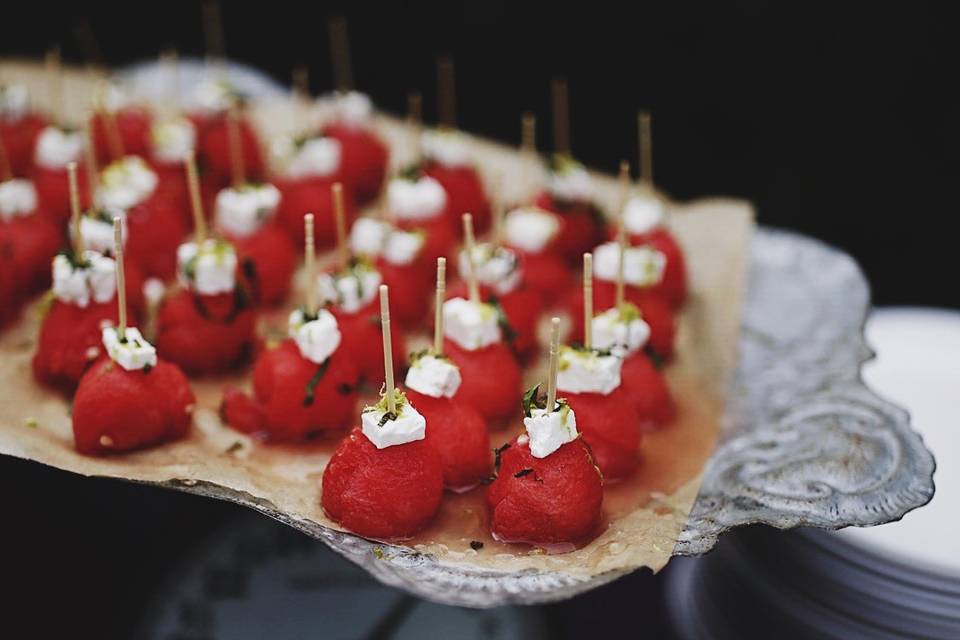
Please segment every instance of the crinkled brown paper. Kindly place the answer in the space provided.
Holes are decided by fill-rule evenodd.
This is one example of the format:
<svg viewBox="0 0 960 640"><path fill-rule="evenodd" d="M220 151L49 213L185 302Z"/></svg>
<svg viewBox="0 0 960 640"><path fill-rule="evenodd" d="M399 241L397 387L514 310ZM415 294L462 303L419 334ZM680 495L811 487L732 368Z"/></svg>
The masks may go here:
<svg viewBox="0 0 960 640"><path fill-rule="evenodd" d="M607 488L605 500L606 530L585 547L563 554L544 554L539 550L488 543L478 551L469 548L484 520L481 502L474 497L448 496L434 526L409 543L445 563L505 571L540 569L587 576L645 566L657 571L666 564L695 499L704 465L714 447L729 376L734 368L748 244L753 224L751 206L737 200L711 199L672 207L669 223L688 256L691 295L681 317L676 361L668 366L668 376L679 406L679 422L645 438L641 452L643 463L635 479ZM261 444L220 423L217 410L224 385L246 385L246 375L192 381L198 399L195 426L189 439L144 451L104 458L83 457L74 452L68 400L33 383L30 366L38 325L37 305L27 308L21 321L0 335L0 452L89 476L113 477L191 490L191 486L216 485L221 496L292 521L337 528L319 508L320 479L332 445L280 446ZM537 175L537 165L508 147L475 139L475 152L485 178L493 185L501 180L508 199L521 197ZM254 106L253 116L264 133L291 129L291 118L323 118L324 105L310 112L284 103ZM376 125L395 150L394 165L410 160L410 133L395 119L379 116ZM0 78L28 81L37 96L44 96L44 82L35 65L0 64ZM85 104L90 91L89 75L71 72L68 78L68 103L75 111ZM610 208L618 199L617 183L609 177L598 176L600 202ZM499 445L520 428L520 401L515 429L492 434L491 445ZM540 371L531 371L527 377L535 381Z"/></svg>

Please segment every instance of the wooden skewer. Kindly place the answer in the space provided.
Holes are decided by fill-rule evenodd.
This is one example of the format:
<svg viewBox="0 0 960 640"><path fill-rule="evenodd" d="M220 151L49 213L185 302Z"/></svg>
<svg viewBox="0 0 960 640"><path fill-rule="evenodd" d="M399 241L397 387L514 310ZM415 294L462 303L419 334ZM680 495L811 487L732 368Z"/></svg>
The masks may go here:
<svg viewBox="0 0 960 640"><path fill-rule="evenodd" d="M505 207L503 200L503 191L504 177L502 173L498 173L495 178L494 183L495 188L492 194L492 220L491 239L494 247L499 247L503 242Z"/></svg>
<svg viewBox="0 0 960 640"><path fill-rule="evenodd" d="M456 128L456 113L454 67L452 58L448 56L437 59L438 120L441 127Z"/></svg>
<svg viewBox="0 0 960 640"><path fill-rule="evenodd" d="M530 154L535 155L537 151L536 146L536 117L534 113L525 111L522 115L521 140L521 151Z"/></svg>
<svg viewBox="0 0 960 640"><path fill-rule="evenodd" d="M118 328L118 337L122 343L125 339L125 334L127 326L127 313L125 283L124 252L122 237L122 220L118 217L113 217L114 243L114 252L116 264L116 274L119 321Z"/></svg>
<svg viewBox="0 0 960 640"><path fill-rule="evenodd" d="M622 212L629 198L630 186L631 186L630 163L626 160L620 160L618 180L620 202L618 204L620 212Z"/></svg>
<svg viewBox="0 0 960 640"><path fill-rule="evenodd" d="M124 145L117 121L115 112L106 105L106 98L109 91L109 81L103 80L100 84L98 92L98 109L104 129L111 157L115 160L122 158L125 154Z"/></svg>
<svg viewBox="0 0 960 640"><path fill-rule="evenodd" d="M615 304L617 309L620 309L624 303L625 294L624 273L626 245L626 232L625 225L621 222L618 227L617 239L618 249L618 268L615 283Z"/></svg>
<svg viewBox="0 0 960 640"><path fill-rule="evenodd" d="M419 165L422 159L421 136L420 136L422 125L422 95L419 91L411 90L407 96L407 122L410 132L411 137L413 138L411 146L414 153L413 162Z"/></svg>
<svg viewBox="0 0 960 640"><path fill-rule="evenodd" d="M91 208L96 208L98 186L99 184L99 168L97 162L92 126L90 123L91 119L89 116L86 120L84 148L84 152L89 193L90 202Z"/></svg>
<svg viewBox="0 0 960 640"><path fill-rule="evenodd" d="M8 153L5 145L0 137L0 181L6 181L12 179L13 176Z"/></svg>
<svg viewBox="0 0 960 640"><path fill-rule="evenodd" d="M647 111L638 111L638 119L639 173L641 182L652 189L653 183L652 129L651 114Z"/></svg>
<svg viewBox="0 0 960 640"><path fill-rule="evenodd" d="M385 387L387 403L387 409L389 413L396 415L396 406L394 394L395 385L392 352L392 341L390 329L390 317L388 293L388 286L382 283L379 288L380 300L380 311L383 340L384 363L385 375Z"/></svg>
<svg viewBox="0 0 960 640"><path fill-rule="evenodd" d="M562 78L553 79L552 89L553 131L554 153L569 156L571 152L570 139L569 106L567 80Z"/></svg>
<svg viewBox="0 0 960 640"><path fill-rule="evenodd" d="M294 92L294 97L300 101L307 101L310 97L309 70L307 66L302 64L295 67L292 71L292 85Z"/></svg>
<svg viewBox="0 0 960 640"><path fill-rule="evenodd" d="M333 65L334 85L337 91L346 93L353 90L352 68L346 19L342 17L330 19L328 26Z"/></svg>
<svg viewBox="0 0 960 640"><path fill-rule="evenodd" d="M331 186L332 192L333 204L337 238L337 248L339 256L340 265L343 270L348 267L350 259L350 248L347 235L346 218L343 190L343 186L341 182L336 182Z"/></svg>
<svg viewBox="0 0 960 640"><path fill-rule="evenodd" d="M219 2L209 1L203 5L203 23L207 62L215 67L218 73L223 73L225 64L225 43L223 25Z"/></svg>
<svg viewBox="0 0 960 640"><path fill-rule="evenodd" d="M315 250L314 239L314 215L307 212L304 216L305 244L305 266L307 277L307 283L305 293L305 304L307 313L311 318L317 313L316 296L316 288L317 284Z"/></svg>
<svg viewBox="0 0 960 640"><path fill-rule="evenodd" d="M161 52L160 61L161 67L165 70L167 89L167 93L165 97L164 104L168 117L173 117L179 111L180 95L179 87L180 81L180 76L179 55L176 49L172 48Z"/></svg>
<svg viewBox="0 0 960 640"><path fill-rule="evenodd" d="M554 316L551 321L551 330L549 360L549 366L546 409L548 413L552 412L556 403L557 380L559 364L559 347L560 319Z"/></svg>
<svg viewBox="0 0 960 640"><path fill-rule="evenodd" d="M584 346L588 349L592 348L593 295L593 258L592 254L588 252L583 254L583 287L584 303L583 307L584 319Z"/></svg>
<svg viewBox="0 0 960 640"><path fill-rule="evenodd" d="M59 47L53 47L46 52L45 61L45 68L48 86L48 93L47 98L49 103L49 107L54 123L61 124L64 116L62 71L61 56Z"/></svg>
<svg viewBox="0 0 960 640"><path fill-rule="evenodd" d="M193 153L191 152L184 157L184 164L186 171L187 183L191 206L194 224L195 240L198 245L202 244L205 240L207 236L207 228L201 195L200 186L195 158Z"/></svg>
<svg viewBox="0 0 960 640"><path fill-rule="evenodd" d="M236 105L231 105L227 114L228 153L231 165L232 180L234 188L238 188L246 183L245 169L240 127L240 116Z"/></svg>
<svg viewBox="0 0 960 640"><path fill-rule="evenodd" d="M474 259L475 237L472 216L469 212L462 215L465 251L467 258L467 272L466 277L468 286L469 298L473 303L480 303L480 298L479 287L477 281Z"/></svg>
<svg viewBox="0 0 960 640"><path fill-rule="evenodd" d="M443 336L444 332L443 321L443 304L445 300L446 272L446 257L438 257L437 262L437 272L435 302L434 354L438 356L443 355Z"/></svg>
<svg viewBox="0 0 960 640"><path fill-rule="evenodd" d="M84 253L84 242L81 231L81 213L77 172L77 166L76 162L70 162L67 166L68 174L69 196L71 211L71 224L73 240L74 255L81 261Z"/></svg>

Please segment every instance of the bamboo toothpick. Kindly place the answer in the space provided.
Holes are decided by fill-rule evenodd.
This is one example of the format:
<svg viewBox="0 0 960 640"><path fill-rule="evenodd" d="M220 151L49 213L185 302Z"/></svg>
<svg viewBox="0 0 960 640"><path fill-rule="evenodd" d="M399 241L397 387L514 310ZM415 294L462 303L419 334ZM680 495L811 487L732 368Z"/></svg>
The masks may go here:
<svg viewBox="0 0 960 640"><path fill-rule="evenodd" d="M476 273L476 268L474 260L475 239L472 215L469 213L464 213L462 217L465 249L467 260L467 270L466 277L468 286L469 298L471 302L480 303L480 296Z"/></svg>
<svg viewBox="0 0 960 640"><path fill-rule="evenodd" d="M204 212L196 163L194 154L191 152L184 157L184 163L186 171L187 183L191 206L194 224L195 240L198 245L203 243L207 236L207 231L206 220Z"/></svg>
<svg viewBox="0 0 960 640"><path fill-rule="evenodd" d="M627 160L621 160L619 167L618 183L619 189L618 195L620 200L618 205L621 216L624 208L629 198L631 182L630 165Z"/></svg>
<svg viewBox="0 0 960 640"><path fill-rule="evenodd" d="M209 1L204 4L203 11L203 23L207 62L215 67L218 73L223 73L225 62L225 43L223 26L219 2Z"/></svg>
<svg viewBox="0 0 960 640"><path fill-rule="evenodd" d="M625 293L624 275L626 244L626 232L625 225L621 222L618 227L617 237L618 253L618 265L615 283L615 308L620 309L624 303Z"/></svg>
<svg viewBox="0 0 960 640"><path fill-rule="evenodd" d="M7 149L1 137L0 139L0 181L5 181L9 180L13 177L12 170Z"/></svg>
<svg viewBox="0 0 960 640"><path fill-rule="evenodd" d="M312 317L317 313L316 298L316 288L317 284L315 250L314 239L314 217L313 213L305 213L304 218L305 244L305 268L307 276L307 284L305 292L305 305L308 316Z"/></svg>
<svg viewBox="0 0 960 640"><path fill-rule="evenodd" d="M491 195L492 223L491 236L491 240L494 247L498 247L503 243L505 207L503 196L503 186L505 181L503 174L498 172L495 176L494 181L494 189Z"/></svg>
<svg viewBox="0 0 960 640"><path fill-rule="evenodd" d="M335 222L337 237L337 248L341 269L347 269L350 259L350 249L347 235L346 218L343 189L343 185L339 182L335 182L331 187Z"/></svg>
<svg viewBox="0 0 960 640"><path fill-rule="evenodd" d="M434 354L438 356L443 355L443 336L444 332L443 321L443 306L445 299L446 275L446 257L438 257L437 262L437 275L436 282L434 332Z"/></svg>
<svg viewBox="0 0 960 640"><path fill-rule="evenodd" d="M100 84L98 91L97 109L100 115L111 158L115 160L122 158L125 154L124 145L117 121L115 112L107 106L106 102L110 86L108 80L103 80Z"/></svg>
<svg viewBox="0 0 960 640"><path fill-rule="evenodd" d="M652 129L652 123L651 114L647 111L638 111L638 131L639 173L641 182L645 185L652 188L653 184Z"/></svg>
<svg viewBox="0 0 960 640"><path fill-rule="evenodd" d="M593 258L592 254L588 252L583 254L583 288L584 302L583 306L584 320L584 346L588 349L592 349L592 330L593 310L594 306L593 301Z"/></svg>
<svg viewBox="0 0 960 640"><path fill-rule="evenodd" d="M552 86L553 135L554 153L556 154L569 156L571 151L570 142L570 134L568 88L566 79L562 78L553 79Z"/></svg>
<svg viewBox="0 0 960 640"><path fill-rule="evenodd" d="M53 47L46 52L45 59L45 70L47 78L47 96L48 104L54 123L59 124L63 124L62 120L64 115L61 56L59 47Z"/></svg>
<svg viewBox="0 0 960 640"><path fill-rule="evenodd" d="M125 334L127 326L127 312L125 282L124 251L122 237L122 220L118 217L113 217L114 244L114 252L116 264L116 277L119 321L118 328L118 337L122 343L125 339Z"/></svg>
<svg viewBox="0 0 960 640"><path fill-rule="evenodd" d="M292 71L292 84L294 97L299 101L307 101L310 97L309 70L306 65L302 64L295 67Z"/></svg>
<svg viewBox="0 0 960 640"><path fill-rule="evenodd" d="M352 64L350 55L349 40L346 20L343 16L329 20L328 27L331 50L331 56L333 63L334 86L337 91L345 93L353 90Z"/></svg>
<svg viewBox="0 0 960 640"><path fill-rule="evenodd" d="M392 352L392 342L390 328L390 317L388 293L388 286L382 283L379 288L380 300L380 311L383 340L384 363L385 377L385 387L388 413L396 415L396 407L394 393L395 385Z"/></svg>
<svg viewBox="0 0 960 640"><path fill-rule="evenodd" d="M521 132L521 151L531 155L535 155L537 151L536 144L536 117L534 113L525 111L522 115Z"/></svg>
<svg viewBox="0 0 960 640"><path fill-rule="evenodd" d="M414 164L419 164L422 159L421 139L422 119L422 94L418 91L412 90L407 93L407 122L412 140L411 146L414 155L413 160Z"/></svg>
<svg viewBox="0 0 960 640"><path fill-rule="evenodd" d="M234 188L238 188L246 183L244 156L240 130L239 113L236 105L231 105L227 114L228 153L231 165L232 180Z"/></svg>
<svg viewBox="0 0 960 640"><path fill-rule="evenodd" d="M441 127L446 127L452 129L456 128L456 112L454 66L453 59L447 55L437 59L437 81L438 103L438 121Z"/></svg>
<svg viewBox="0 0 960 640"><path fill-rule="evenodd" d="M77 172L77 166L76 162L70 162L67 166L68 174L69 196L71 211L71 227L73 239L73 243L74 255L81 261L84 253L84 243L81 231L81 213Z"/></svg>
<svg viewBox="0 0 960 640"><path fill-rule="evenodd" d="M89 200L91 208L96 208L98 186L99 182L99 169L96 156L94 139L90 116L86 120L84 147L84 156L89 193Z"/></svg>
<svg viewBox="0 0 960 640"><path fill-rule="evenodd" d="M554 316L551 321L551 329L549 359L549 366L546 409L548 413L553 411L556 403L557 380L559 364L559 349L560 319Z"/></svg>
<svg viewBox="0 0 960 640"><path fill-rule="evenodd" d="M172 117L176 115L179 110L180 96L180 79L179 52L174 48L170 48L160 53L160 64L166 76L167 93L164 98L163 103L168 117Z"/></svg>

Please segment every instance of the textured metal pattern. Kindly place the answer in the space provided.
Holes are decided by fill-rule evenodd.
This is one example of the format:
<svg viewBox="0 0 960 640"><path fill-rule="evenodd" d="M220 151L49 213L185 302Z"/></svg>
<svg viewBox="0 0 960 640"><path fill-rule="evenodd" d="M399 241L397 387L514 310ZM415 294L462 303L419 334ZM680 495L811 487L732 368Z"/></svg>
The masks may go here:
<svg viewBox="0 0 960 640"><path fill-rule="evenodd" d="M724 434L708 465L701 491L674 554L690 555L707 552L725 529L760 522L780 528L811 526L834 529L849 526L869 526L900 519L907 512L928 502L933 496L934 459L910 425L907 413L869 390L860 379L860 366L873 355L864 340L863 327L869 308L869 289L861 271L848 255L813 240L792 233L760 229L753 240L746 307L740 341L738 367L728 403Z"/></svg>
<svg viewBox="0 0 960 640"><path fill-rule="evenodd" d="M700 493L674 554L690 555L708 552L725 529L759 522L782 528L805 526L832 528L873 525L895 520L932 499L934 462L919 436L911 430L907 413L870 392L860 380L860 365L873 355L864 342L863 326L869 307L869 289L855 261L842 252L794 233L759 229L752 242L748 292L739 347L739 363L729 401L721 441L709 464ZM564 599L618 578L618 572L587 578L552 572L501 573L449 566L407 548L374 543L309 522L292 520L250 497L202 483L177 488L245 504L321 540L384 583L439 603L477 607L535 603Z"/></svg>

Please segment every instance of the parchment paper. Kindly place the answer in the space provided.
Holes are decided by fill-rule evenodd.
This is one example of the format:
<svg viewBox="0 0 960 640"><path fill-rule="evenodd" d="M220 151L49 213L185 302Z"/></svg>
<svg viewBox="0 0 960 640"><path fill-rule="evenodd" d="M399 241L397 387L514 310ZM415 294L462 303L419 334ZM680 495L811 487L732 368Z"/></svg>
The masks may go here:
<svg viewBox="0 0 960 640"><path fill-rule="evenodd" d="M535 569L590 575L645 566L657 571L666 564L695 499L705 463L712 451L721 418L727 381L734 368L748 244L753 226L751 206L741 201L714 199L674 206L668 223L687 253L691 296L679 322L677 358L666 371L679 407L679 422L646 437L641 449L642 467L633 479L607 488L605 495L606 528L593 542L570 553L550 555L538 549L487 543L479 552L469 546L485 523L480 494L446 497L440 516L426 532L406 543L442 562L500 571ZM198 398L194 430L188 439L149 450L105 458L86 457L74 453L68 400L35 384L29 367L38 327L38 309L32 305L19 322L0 335L0 452L84 475L120 478L185 489L200 483L222 487L221 496L304 525L312 523L336 529L319 508L320 479L334 442L284 447L259 443L221 424L217 412L224 385L247 386L247 371L231 377L192 381ZM488 182L502 184L510 201L529 194L540 170L535 162L502 145L474 139L475 155ZM328 106L305 110L285 102L252 107L253 118L264 132L292 129L292 117L322 119ZM392 160L395 167L409 159L410 132L398 120L380 115L374 124L395 150ZM44 81L37 65L0 63L0 77L29 82L36 96L43 96ZM68 72L68 104L83 105L91 90L89 75ZM609 208L620 198L614 178L597 175L600 201ZM491 445L498 446L520 428L519 419L511 430L491 434ZM534 366L526 377L536 381L540 372Z"/></svg>

